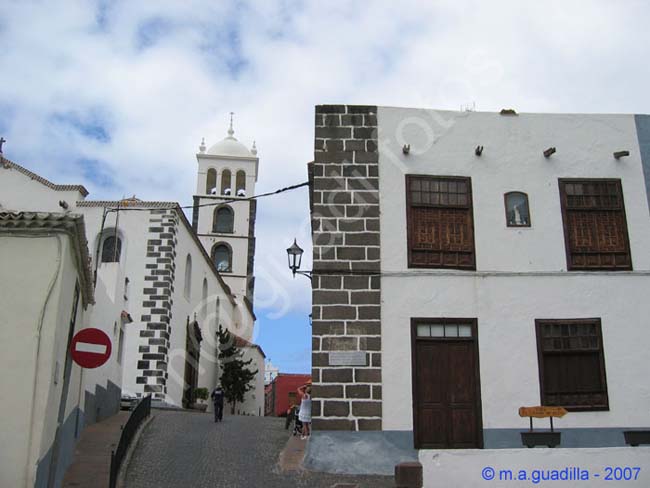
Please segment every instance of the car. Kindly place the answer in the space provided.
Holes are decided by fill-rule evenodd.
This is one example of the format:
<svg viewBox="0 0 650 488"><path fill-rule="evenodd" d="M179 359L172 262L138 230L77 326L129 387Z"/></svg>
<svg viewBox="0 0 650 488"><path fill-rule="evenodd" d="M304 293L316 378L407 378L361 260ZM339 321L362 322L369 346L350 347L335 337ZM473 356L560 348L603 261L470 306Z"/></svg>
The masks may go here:
<svg viewBox="0 0 650 488"><path fill-rule="evenodd" d="M123 410L130 410L134 408L137 404L139 400L137 396L134 394L125 390L123 390L121 396L120 408Z"/></svg>

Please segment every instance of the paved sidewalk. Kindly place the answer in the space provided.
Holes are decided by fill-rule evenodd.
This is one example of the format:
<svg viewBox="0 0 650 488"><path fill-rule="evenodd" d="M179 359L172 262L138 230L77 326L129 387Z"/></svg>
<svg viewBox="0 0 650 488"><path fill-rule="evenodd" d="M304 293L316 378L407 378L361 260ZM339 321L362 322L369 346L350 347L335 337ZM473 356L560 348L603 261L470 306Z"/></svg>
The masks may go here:
<svg viewBox="0 0 650 488"><path fill-rule="evenodd" d="M394 486L393 476L355 476L318 473L305 470L300 466L306 442L296 438L290 439L290 432L284 429L284 419L271 417L225 416L223 422L215 424L210 414L172 411L157 411L155 417L140 438L127 469L125 484L126 488L175 488L179 487L206 488L301 488L330 488L339 483L348 483L359 488L390 488ZM283 462L279 463L280 454L283 450Z"/></svg>
<svg viewBox="0 0 650 488"><path fill-rule="evenodd" d="M284 448L279 456L278 464L279 468L282 473L289 473L294 472L298 473L303 471L304 469L302 465L305 453L307 441L300 438L300 436L290 436Z"/></svg>
<svg viewBox="0 0 650 488"><path fill-rule="evenodd" d="M84 429L75 448L75 453L73 462L68 469L63 480L63 488L107 488L109 483L111 451L116 448L121 434L121 428L129 418L130 411L121 411L109 418L89 426Z"/></svg>

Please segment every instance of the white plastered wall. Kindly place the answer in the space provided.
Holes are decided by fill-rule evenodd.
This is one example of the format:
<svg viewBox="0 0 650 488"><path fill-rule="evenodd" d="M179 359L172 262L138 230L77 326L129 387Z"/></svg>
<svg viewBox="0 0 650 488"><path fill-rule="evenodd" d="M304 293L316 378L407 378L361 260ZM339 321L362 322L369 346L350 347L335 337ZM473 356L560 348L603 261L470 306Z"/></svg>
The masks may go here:
<svg viewBox="0 0 650 488"><path fill-rule="evenodd" d="M136 385L139 330L138 323L143 311L142 306L142 289L147 286L144 281L146 245L146 238L142 235L148 224L149 212L133 211L123 211L119 213L119 221L115 212L109 213L104 224L104 232L113 232L116 228L122 244L119 263L101 263L101 251L98 259L97 252L103 212L103 207L78 207L77 211L83 214L86 224L87 237L94 270L98 260L97 275L96 302L91 311L90 326L101 329L111 338L113 350L109 361L100 368L84 373L84 382L88 391L94 394L96 383L105 387L107 379L124 391L136 393ZM118 361L120 327L124 331L122 361ZM133 323L122 323L121 311L129 313L133 319ZM129 278L128 293L125 296L125 278Z"/></svg>
<svg viewBox="0 0 650 488"><path fill-rule="evenodd" d="M243 352L242 360L246 361L252 358L252 363L246 367L249 369L258 371L252 384L253 388L245 394L245 402L237 405L237 409L243 414L257 416L264 416L264 357L256 347L242 347L241 349Z"/></svg>
<svg viewBox="0 0 650 488"><path fill-rule="evenodd" d="M69 190L61 191L50 188L13 168L4 168L0 165L0 186L3 190L0 194L0 204L2 211L24 211L47 212L61 212L65 210L58 205L60 200L66 201L71 209L76 202L85 198L76 190Z"/></svg>
<svg viewBox="0 0 650 488"><path fill-rule="evenodd" d="M645 379L649 355L645 346L650 338L646 326L650 311L647 295L650 265L650 221L633 115L551 115L529 114L508 117L496 114L447 112L407 109L379 108L381 236L381 273L404 272L414 276L420 271L407 268L405 174L472 176L472 188L477 272L425 270L428 276L382 277L383 421L384 430L413 430L411 392L410 317L462 317L478 319L479 351L483 428L519 428L524 426L516 411L519 406L540 404L534 318L601 318L610 407L610 411L572 413L556 423L560 427L612 427L649 425L650 390ZM598 178L618 178L622 180L634 273L566 273L566 258L557 178ZM503 195L509 191L523 191L529 195L532 228L506 228ZM614 160L613 151L630 149L630 157ZM541 152L552 145L558 152L546 160ZM405 157L401 145L409 142L412 151ZM481 158L474 155L476 145L485 146Z"/></svg>
<svg viewBox="0 0 650 488"><path fill-rule="evenodd" d="M68 336L77 271L68 236L54 236L45 237L24 237L0 236L0 270L13 278L0 281L0 321L3 325L0 340L0 351L4 372L0 377L0 387L11 394L5 396L0 429L3 433L3 441L0 447L0 486L22 486L34 484L38 463L51 447L55 436L59 406L62 389ZM79 404L79 367L73 364L64 420ZM80 298L75 331L83 328L86 320ZM39 336L38 332L41 313L43 318Z"/></svg>

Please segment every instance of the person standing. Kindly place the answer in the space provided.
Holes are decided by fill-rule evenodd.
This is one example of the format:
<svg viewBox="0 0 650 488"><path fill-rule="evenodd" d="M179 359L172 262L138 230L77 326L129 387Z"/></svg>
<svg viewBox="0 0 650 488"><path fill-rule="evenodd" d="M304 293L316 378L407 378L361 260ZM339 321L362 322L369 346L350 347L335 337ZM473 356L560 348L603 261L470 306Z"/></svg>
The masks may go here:
<svg viewBox="0 0 650 488"><path fill-rule="evenodd" d="M299 414L298 415L299 420L302 422L303 427L301 439L306 439L310 436L311 414L311 384L307 384L302 386L297 390L302 396Z"/></svg>
<svg viewBox="0 0 650 488"><path fill-rule="evenodd" d="M214 407L215 422L219 422L222 421L223 415L224 397L224 393L220 385L217 384L211 395Z"/></svg>

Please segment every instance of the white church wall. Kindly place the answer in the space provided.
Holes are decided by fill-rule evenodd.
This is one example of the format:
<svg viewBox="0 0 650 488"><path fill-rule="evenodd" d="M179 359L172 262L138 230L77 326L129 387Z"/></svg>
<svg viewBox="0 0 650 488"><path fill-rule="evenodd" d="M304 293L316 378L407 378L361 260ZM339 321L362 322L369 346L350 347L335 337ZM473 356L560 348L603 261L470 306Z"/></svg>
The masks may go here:
<svg viewBox="0 0 650 488"><path fill-rule="evenodd" d="M114 403L119 398L113 398L120 392L115 392L116 388L131 393L135 393L139 390L136 384L139 334L143 327L140 320L142 313L142 289L146 286L144 280L144 256L146 252L146 240L142 236L147 224L147 212L137 211L120 211L119 218L115 212L109 213L104 224L104 235L116 230L122 242L119 263L101 263L101 248L97 255L102 217L104 208L99 206L80 206L76 209L84 215L94 270L97 265L96 303L92 310L91 319L92 326L100 328L106 332L112 340L113 352L107 366L109 384L105 381L102 385L98 378L105 372L91 373L85 385L92 401L104 402L103 398L96 398L98 391L95 384L99 385L107 391L112 392L104 409L115 409ZM118 361L120 328L124 334L123 344L122 363ZM122 324L121 311L129 313L135 322ZM92 412L87 412L91 419L96 415L98 406L94 404ZM128 299L125 301L125 281L128 277Z"/></svg>

